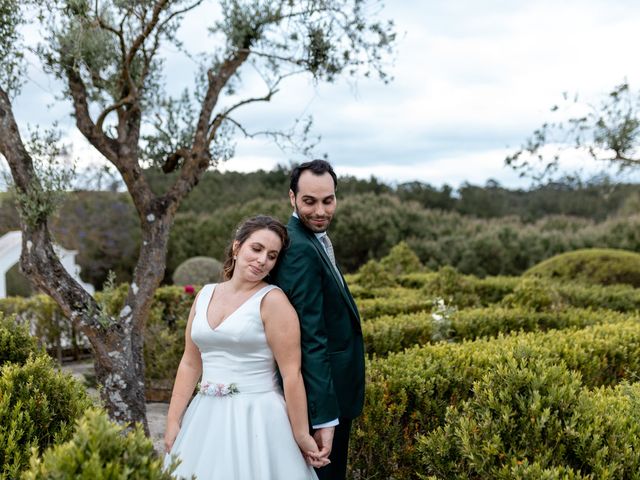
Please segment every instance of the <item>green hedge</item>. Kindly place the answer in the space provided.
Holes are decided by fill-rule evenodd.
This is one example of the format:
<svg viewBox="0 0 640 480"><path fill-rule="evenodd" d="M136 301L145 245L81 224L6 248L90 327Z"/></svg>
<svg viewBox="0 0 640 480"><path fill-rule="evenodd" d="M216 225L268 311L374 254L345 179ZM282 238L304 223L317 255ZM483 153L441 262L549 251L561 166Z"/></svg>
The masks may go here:
<svg viewBox="0 0 640 480"><path fill-rule="evenodd" d="M7 363L11 363L24 364L31 355L42 353L42 351L39 347L36 339L31 335L27 326L17 323L14 318L5 318L2 312L0 312L0 367Z"/></svg>
<svg viewBox="0 0 640 480"><path fill-rule="evenodd" d="M600 249L582 249L564 253L550 258L527 270L523 275L552 279L603 285L626 284L636 287L640 287L640 253L623 250L598 248Z"/></svg>
<svg viewBox="0 0 640 480"><path fill-rule="evenodd" d="M384 315L395 315L430 310L433 304L433 298L424 296L418 292L407 291L395 297L388 297L364 299L356 301L362 320L365 322Z"/></svg>
<svg viewBox="0 0 640 480"><path fill-rule="evenodd" d="M353 444L352 465L354 477L410 478L416 468L415 434L427 432L443 424L447 408L469 398L473 391L473 382L481 378L488 368L494 369L508 358L541 358L553 363L564 361L568 368L580 372L584 386L614 385L621 380L634 378L640 374L640 324L633 320L575 330L528 333L456 344L442 343L415 348L380 359L375 358L368 363L365 413L355 421L352 437Z"/></svg>
<svg viewBox="0 0 640 480"><path fill-rule="evenodd" d="M173 468L163 470L163 460L155 453L152 441L146 437L140 426L125 435L122 427L110 421L104 413L90 408L79 421L73 437L65 443L59 444L45 451L41 458L35 457L31 459L30 469L22 476L23 480L53 480L68 479L115 480L125 479L132 480L171 480Z"/></svg>
<svg viewBox="0 0 640 480"><path fill-rule="evenodd" d="M581 388L580 375L567 369L563 364L554 365L540 359L510 358L484 374L473 386L473 396L448 410L443 425L424 435L419 435L417 449L419 453L418 472L433 475L433 479L494 479L533 478L533 470L550 472L560 470L585 479L617 479L638 478L640 474L640 384L624 384L614 388L602 388L591 391Z"/></svg>
<svg viewBox="0 0 640 480"><path fill-rule="evenodd" d="M88 343L78 334L73 326L64 316L55 301L46 295L35 295L27 298L19 297L9 297L0 299L0 312L7 316L15 315L21 324L28 325L41 345L60 361L62 360L62 353L63 343L67 343L72 349L88 348Z"/></svg>
<svg viewBox="0 0 640 480"><path fill-rule="evenodd" d="M627 285L614 285L610 286L590 285L568 282L557 282L542 279L534 280L517 277L489 277L481 279L456 273L451 269L445 268L437 273L417 273L398 277L397 281L402 288L412 291L421 291L425 298L439 297L450 300L460 308L487 306L502 302L522 285L539 286L556 291L564 305L582 308L597 308L621 311L631 311L640 310L640 290ZM377 291L367 292L369 298L376 297ZM399 295L409 296L411 294L401 292L402 289L395 289ZM454 302L459 299L459 303Z"/></svg>
<svg viewBox="0 0 640 480"><path fill-rule="evenodd" d="M27 465L33 447L38 453L52 444L67 440L72 434L75 421L91 404L84 388L69 375L63 374L55 370L51 359L43 355L26 360L23 365L12 363L5 364L0 371L0 478L15 479Z"/></svg>
<svg viewBox="0 0 640 480"><path fill-rule="evenodd" d="M145 344L146 380L151 383L157 380L173 379L184 347L184 330L191 305L195 297L193 293L186 292L184 287L160 287L156 290L145 329ZM48 347L51 354L55 356L55 346L61 344L61 338L65 338L80 348L85 349L91 348L88 341L73 329L70 321L63 317L59 307L50 297L43 295L27 298L10 298L0 299L0 313L15 314L20 323L33 325L35 336L42 344ZM117 315L123 306L128 286L123 284L106 292L96 293L96 300L112 315ZM0 342L3 342L2 330L0 328Z"/></svg>
<svg viewBox="0 0 640 480"><path fill-rule="evenodd" d="M608 310L575 309L571 308L560 311L546 311L538 312L523 308L490 307L459 310L444 318L436 320L431 312L422 312L392 316L383 316L363 323L362 327L367 354L382 356L392 352L398 352L416 345L423 345L441 340L452 341L472 340L482 337L491 337L516 331L536 332L553 329L582 328L591 325L620 322L632 319L640 319L637 313L621 313Z"/></svg>

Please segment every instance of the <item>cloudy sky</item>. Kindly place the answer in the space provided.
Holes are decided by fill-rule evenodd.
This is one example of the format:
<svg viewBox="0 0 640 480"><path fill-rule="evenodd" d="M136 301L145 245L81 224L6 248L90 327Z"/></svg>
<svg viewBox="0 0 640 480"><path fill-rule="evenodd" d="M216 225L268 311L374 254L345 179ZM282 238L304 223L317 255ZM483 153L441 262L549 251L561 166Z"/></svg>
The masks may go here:
<svg viewBox="0 0 640 480"><path fill-rule="evenodd" d="M316 151L327 154L339 173L368 178L370 174L389 182L418 180L436 185L448 184L455 187L466 181L480 185L492 178L509 187L528 185L504 165L504 157L518 147L534 129L551 118L549 108L561 101L563 92L576 93L583 99L593 101L626 79L636 91L640 86L640 63L637 59L637 47L640 43L640 3L630 0L389 0L380 16L395 20L399 37L394 65L388 69L395 78L388 86L376 81L341 82L315 87L305 79L290 80L271 103L252 107L241 114L244 122L256 128L290 125L293 118L311 114L314 118L314 131L323 138ZM28 82L16 104L16 113L21 125L58 120L69 126L68 106L53 102L52 97L60 87L41 73L33 62ZM239 139L235 156L222 169L250 171L300 159L263 140ZM166 51L169 89L177 92L190 84L194 63L176 52ZM212 3L186 21L180 34L186 44L200 49L206 36L206 9L212 10ZM70 136L82 158L94 156L70 127ZM569 169L578 169L585 161L573 155L566 163Z"/></svg>

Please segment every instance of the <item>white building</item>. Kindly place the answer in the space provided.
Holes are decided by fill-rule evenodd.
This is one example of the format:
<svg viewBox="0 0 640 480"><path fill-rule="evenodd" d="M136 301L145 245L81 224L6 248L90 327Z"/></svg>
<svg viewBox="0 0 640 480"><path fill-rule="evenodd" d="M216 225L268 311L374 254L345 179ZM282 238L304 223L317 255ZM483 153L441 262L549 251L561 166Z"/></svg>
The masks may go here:
<svg viewBox="0 0 640 480"><path fill-rule="evenodd" d="M6 234L0 238L0 298L6 298L6 275L9 269L19 262L22 245L22 231L13 231ZM76 264L75 259L78 251L68 250L63 248L58 245L54 245L54 249L60 260L63 266L78 283L89 293L93 295L95 288L90 284L84 283L80 277L80 267Z"/></svg>

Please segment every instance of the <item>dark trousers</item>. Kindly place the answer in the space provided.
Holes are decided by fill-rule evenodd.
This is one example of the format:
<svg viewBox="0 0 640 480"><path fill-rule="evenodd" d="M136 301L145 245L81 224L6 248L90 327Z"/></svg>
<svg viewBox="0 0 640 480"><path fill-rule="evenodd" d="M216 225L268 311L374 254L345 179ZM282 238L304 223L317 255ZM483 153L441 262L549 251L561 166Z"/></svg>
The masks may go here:
<svg viewBox="0 0 640 480"><path fill-rule="evenodd" d="M352 420L350 419L340 418L338 426L336 426L332 445L332 450L329 458L331 462L329 465L315 470L318 476L319 480L344 480L346 476L348 449L348 445Z"/></svg>

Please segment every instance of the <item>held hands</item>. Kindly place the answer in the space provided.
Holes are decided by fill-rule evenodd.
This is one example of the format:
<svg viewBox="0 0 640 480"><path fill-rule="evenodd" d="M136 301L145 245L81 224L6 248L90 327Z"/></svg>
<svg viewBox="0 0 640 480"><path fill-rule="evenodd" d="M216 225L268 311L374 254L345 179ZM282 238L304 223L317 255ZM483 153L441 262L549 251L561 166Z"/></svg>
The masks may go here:
<svg viewBox="0 0 640 480"><path fill-rule="evenodd" d="M315 440L320 451L320 456L328 459L332 449L332 445L335 429L335 427L328 427L324 428L320 428L314 432L313 436Z"/></svg>
<svg viewBox="0 0 640 480"><path fill-rule="evenodd" d="M296 441L307 463L315 468L320 468L329 464L330 460L326 456L322 455L317 443L311 435L306 432L296 437Z"/></svg>

